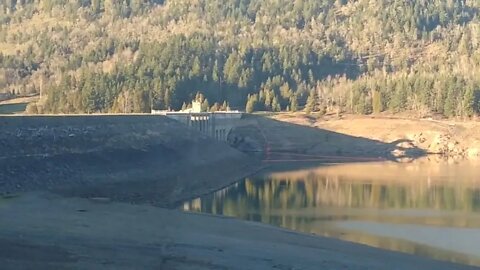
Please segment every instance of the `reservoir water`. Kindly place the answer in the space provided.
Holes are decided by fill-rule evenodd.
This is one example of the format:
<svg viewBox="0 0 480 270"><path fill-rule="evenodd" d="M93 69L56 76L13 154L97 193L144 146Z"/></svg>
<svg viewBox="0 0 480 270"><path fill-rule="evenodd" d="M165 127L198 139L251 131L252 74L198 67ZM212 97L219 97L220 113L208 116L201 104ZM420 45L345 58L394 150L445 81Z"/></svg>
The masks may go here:
<svg viewBox="0 0 480 270"><path fill-rule="evenodd" d="M480 266L480 163L464 161L456 162L433 159L423 159L407 163L386 162L345 164L334 165L328 164L305 168L293 168L287 164L248 178L222 190L185 203L182 208L187 211L195 211L228 216L280 226L301 232L337 238L366 245L449 261Z"/></svg>

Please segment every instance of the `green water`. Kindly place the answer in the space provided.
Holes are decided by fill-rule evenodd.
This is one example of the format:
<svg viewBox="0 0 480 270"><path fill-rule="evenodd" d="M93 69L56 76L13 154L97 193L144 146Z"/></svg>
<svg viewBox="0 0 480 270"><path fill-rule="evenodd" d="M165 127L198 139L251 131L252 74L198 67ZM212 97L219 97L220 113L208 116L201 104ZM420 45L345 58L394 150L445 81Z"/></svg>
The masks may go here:
<svg viewBox="0 0 480 270"><path fill-rule="evenodd" d="M185 203L183 209L187 211L196 211L236 217L242 219L261 222L283 227L298 231L337 238L381 248L403 252L444 260L480 266L480 180L479 176L480 162L451 162L424 159L409 163L396 163L390 162L321 166L315 168L265 172L247 179L220 191Z"/></svg>

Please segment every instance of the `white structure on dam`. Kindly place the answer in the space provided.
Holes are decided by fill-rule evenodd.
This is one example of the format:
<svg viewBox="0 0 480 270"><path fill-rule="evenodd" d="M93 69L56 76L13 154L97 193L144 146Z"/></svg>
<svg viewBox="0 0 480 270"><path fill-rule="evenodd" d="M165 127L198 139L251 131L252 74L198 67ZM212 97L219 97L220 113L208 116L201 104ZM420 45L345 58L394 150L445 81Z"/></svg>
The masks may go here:
<svg viewBox="0 0 480 270"><path fill-rule="evenodd" d="M197 102L193 102L193 109L189 109L184 111L180 111L176 112L160 110L152 110L152 114L164 115L170 118L185 124L189 127L201 132L202 133L221 141L226 141L229 133L234 126L236 121L242 118L243 113L239 111L228 111L206 112L200 112Z"/></svg>

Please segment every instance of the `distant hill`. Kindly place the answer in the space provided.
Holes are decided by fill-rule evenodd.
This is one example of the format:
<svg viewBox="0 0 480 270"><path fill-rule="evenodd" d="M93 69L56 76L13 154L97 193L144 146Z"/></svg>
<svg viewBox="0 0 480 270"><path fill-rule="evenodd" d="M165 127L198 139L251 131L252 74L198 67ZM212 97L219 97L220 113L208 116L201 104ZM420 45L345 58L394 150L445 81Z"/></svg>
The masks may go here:
<svg viewBox="0 0 480 270"><path fill-rule="evenodd" d="M198 91L204 95L206 105L217 107L225 101L232 107L248 110L297 110L367 114L385 111L393 112L413 111L420 116L439 114L449 117L468 117L480 113L480 2L476 0L235 0L169 0L163 1L129 0L118 1L110 0L0 0L0 92L18 95L41 93L41 100L26 109L34 113L147 112L151 109L178 109L195 98Z"/></svg>

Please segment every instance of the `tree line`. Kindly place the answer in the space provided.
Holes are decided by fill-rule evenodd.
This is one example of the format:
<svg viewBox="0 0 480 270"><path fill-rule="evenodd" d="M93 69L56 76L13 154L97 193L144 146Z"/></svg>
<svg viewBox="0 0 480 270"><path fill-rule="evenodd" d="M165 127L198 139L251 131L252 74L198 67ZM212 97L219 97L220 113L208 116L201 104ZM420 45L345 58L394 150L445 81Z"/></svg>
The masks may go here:
<svg viewBox="0 0 480 270"><path fill-rule="evenodd" d="M246 110L289 111L304 110L309 113L350 113L363 114L412 111L421 116L436 114L448 117L471 117L480 114L480 39L479 2L474 0L369 1L329 0L262 1L258 0L166 0L126 0L122 1L102 0L0 0L0 92L8 92L18 96L35 93L42 95L40 101L29 106L29 111L35 113L148 112L152 109L179 110L197 98L199 92L215 108L227 103L229 107Z"/></svg>

